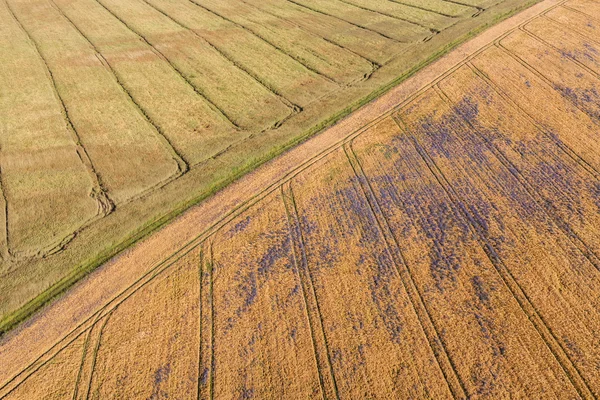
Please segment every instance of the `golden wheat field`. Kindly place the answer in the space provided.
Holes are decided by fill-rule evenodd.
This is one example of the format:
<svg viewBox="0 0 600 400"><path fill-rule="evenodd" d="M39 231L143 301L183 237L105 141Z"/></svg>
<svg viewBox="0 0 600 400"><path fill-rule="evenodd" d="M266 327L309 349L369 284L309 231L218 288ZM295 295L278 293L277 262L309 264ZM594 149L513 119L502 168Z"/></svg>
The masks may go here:
<svg viewBox="0 0 600 400"><path fill-rule="evenodd" d="M176 250L168 253L152 238L97 272L23 326L0 339L0 399L196 398L201 399L434 399L455 398L592 399L600 397L600 3L595 0L546 0L453 52L339 125L272 162L279 179L265 179L268 164L228 191L248 200L222 217L229 204L217 196L218 214L199 207L201 216L182 220L175 230L156 233L157 241L172 243ZM393 3L375 2L385 13L392 13ZM253 14L239 11L237 18L250 21ZM264 186L253 197L243 190ZM322 141L338 129L329 147ZM151 55L148 68L162 60ZM372 4L356 0L340 4Z"/></svg>
<svg viewBox="0 0 600 400"><path fill-rule="evenodd" d="M539 0L124 0L1 0L0 5L0 247L0 332L7 331L102 263L257 166L342 118L478 31Z"/></svg>

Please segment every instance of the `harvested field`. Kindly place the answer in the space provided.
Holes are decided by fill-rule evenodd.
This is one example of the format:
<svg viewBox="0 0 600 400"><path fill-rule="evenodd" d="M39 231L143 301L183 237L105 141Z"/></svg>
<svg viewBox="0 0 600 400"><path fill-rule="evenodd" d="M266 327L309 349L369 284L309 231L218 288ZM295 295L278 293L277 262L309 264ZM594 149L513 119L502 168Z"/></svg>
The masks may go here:
<svg viewBox="0 0 600 400"><path fill-rule="evenodd" d="M64 397L289 398L600 398L600 164L600 117L597 94L600 76L595 69L598 37L578 24L594 21L592 1L570 0L566 2L544 2L470 42L331 129L264 166L165 229L106 266L24 326L0 340L0 398Z"/></svg>
<svg viewBox="0 0 600 400"><path fill-rule="evenodd" d="M359 108L478 31L538 1L504 0L467 3L444 0L266 0L1 0L0 5L0 93L0 227L0 333L7 331L102 263L246 173ZM577 2L567 10L579 15Z"/></svg>

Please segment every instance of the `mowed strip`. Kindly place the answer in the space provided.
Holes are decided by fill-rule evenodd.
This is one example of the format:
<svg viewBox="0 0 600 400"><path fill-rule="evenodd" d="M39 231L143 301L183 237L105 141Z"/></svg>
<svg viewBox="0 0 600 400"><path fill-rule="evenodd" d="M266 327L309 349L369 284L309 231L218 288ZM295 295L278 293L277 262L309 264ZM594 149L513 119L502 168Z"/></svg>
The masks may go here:
<svg viewBox="0 0 600 400"><path fill-rule="evenodd" d="M178 260L166 271L130 296L111 313L101 333L96 351L85 357L92 357L94 366L88 390L86 381L81 383L78 393L89 393L89 398L190 398L197 395L199 366L200 270L200 259L198 251L193 251Z"/></svg>
<svg viewBox="0 0 600 400"><path fill-rule="evenodd" d="M201 37L273 91L277 93L293 104L303 107L326 94L339 89L337 85L312 71L277 48L240 26L187 0L146 0L147 3L164 13L180 24L190 29Z"/></svg>
<svg viewBox="0 0 600 400"><path fill-rule="evenodd" d="M426 10L421 8L409 6L401 3L387 0L338 0L352 5L405 21L424 27L438 31L446 28L454 24L455 20L453 17ZM465 9L465 7L451 3L446 3L448 7L457 10Z"/></svg>
<svg viewBox="0 0 600 400"><path fill-rule="evenodd" d="M451 398L451 392L424 333L388 248L352 168L343 150L339 149L297 176L291 183L302 234L304 256L310 273L321 315L323 328L339 398Z"/></svg>
<svg viewBox="0 0 600 400"><path fill-rule="evenodd" d="M204 246L206 262L210 264L210 286L202 288L212 299L210 309L203 309L203 313L212 313L212 324L202 328L203 336L212 335L212 352L202 353L201 398L207 398L212 385L214 398L316 398L322 396L312 334L307 315L305 295L295 261L286 212L280 191L270 195L241 216L233 220L217 233L211 246Z"/></svg>
<svg viewBox="0 0 600 400"><path fill-rule="evenodd" d="M36 253L41 249L48 249L58 245L86 222L103 212L101 191L95 173L81 160L86 156L65 117L62 105L49 78L47 69L34 46L12 16L3 0L0 4L0 62L2 94L0 98L0 159L1 187L6 204L0 211L7 219L1 228L2 256Z"/></svg>
<svg viewBox="0 0 600 400"><path fill-rule="evenodd" d="M429 11L443 15L453 17L457 17L475 13L477 10L473 7L466 5L459 1L433 0L392 0L390 1L408 6Z"/></svg>
<svg viewBox="0 0 600 400"><path fill-rule="evenodd" d="M8 2L15 14L38 47L52 74L59 94L63 100L67 110L67 114L88 154L91 161L110 197L117 204L131 199L148 190L156 187L178 175L181 170L176 154L152 124L129 97L86 40L50 3L44 0L29 1L15 0Z"/></svg>
<svg viewBox="0 0 600 400"><path fill-rule="evenodd" d="M137 35L94 0L54 0L54 2L81 33L93 44L115 73L123 85L148 116L160 129L177 151L188 164L193 165L211 156L227 147L231 143L240 139L241 134L209 101L205 99L165 60Z"/></svg>
<svg viewBox="0 0 600 400"><path fill-rule="evenodd" d="M307 31L290 22L264 12L255 7L238 0L233 0L226 2L218 0L192 0L197 4L244 27L253 33L277 47L312 70L331 80L340 84L349 84L361 80L370 75L373 69L372 63L365 59L341 47Z"/></svg>
<svg viewBox="0 0 600 400"><path fill-rule="evenodd" d="M438 84L440 88L452 103L453 108L488 144L523 180L533 190L540 196L540 201L557 222L575 238L582 242L584 251L588 249L600 258L600 233L597 228L600 224L599 202L600 196L600 181L575 159L560 149L553 140L551 135L535 126L532 121L523 116L516 107L498 93L487 83L467 67L463 67Z"/></svg>
<svg viewBox="0 0 600 400"><path fill-rule="evenodd" d="M281 98L239 67L200 37L143 1L137 0L125 2L113 0L97 0L102 5L131 29L147 41L174 65L187 80L237 126L246 130L257 131L270 128L287 117L293 111Z"/></svg>
<svg viewBox="0 0 600 400"><path fill-rule="evenodd" d="M310 10L340 19L356 25L379 33L385 36L403 43L410 43L425 39L431 35L431 31L427 28L405 21L362 8L336 0L331 1L311 0L288 0L289 2Z"/></svg>
<svg viewBox="0 0 600 400"><path fill-rule="evenodd" d="M266 1L256 0L250 0L246 2L254 5L264 11L294 23L303 29L354 52L378 64L383 64L395 57L398 53L406 48L407 44L390 39L374 31L369 30L334 17L313 11L309 9L284 0L270 0Z"/></svg>
<svg viewBox="0 0 600 400"><path fill-rule="evenodd" d="M484 10L494 5L498 4L501 0L462 0L457 2L458 3L483 10Z"/></svg>
<svg viewBox="0 0 600 400"><path fill-rule="evenodd" d="M423 155L434 165L439 178L456 197L491 250L499 268L509 273L505 281L514 286L513 291L532 320L569 375L581 393L592 391L594 395L600 394L600 373L596 367L600 361L600 346L594 334L600 330L600 299L596 293L600 283L600 272L573 243L540 205L509 167L492 152L478 134L461 119L435 90L431 89L398 115L413 135Z"/></svg>
<svg viewBox="0 0 600 400"><path fill-rule="evenodd" d="M472 227L431 171L415 147L410 134L403 133L392 118L388 118L355 139L352 146L370 184L377 202L394 235L404 260L443 344L464 386L467 397L499 398L510 392L513 397L531 398L543 394L549 397L578 396L566 375L505 284L481 246Z"/></svg>

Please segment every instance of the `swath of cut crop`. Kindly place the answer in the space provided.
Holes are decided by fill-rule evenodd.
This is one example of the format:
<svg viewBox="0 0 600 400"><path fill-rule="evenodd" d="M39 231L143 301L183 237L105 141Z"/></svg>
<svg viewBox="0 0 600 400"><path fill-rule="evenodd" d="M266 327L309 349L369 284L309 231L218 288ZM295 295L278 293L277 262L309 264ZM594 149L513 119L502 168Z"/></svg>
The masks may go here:
<svg viewBox="0 0 600 400"><path fill-rule="evenodd" d="M170 149L161 141L159 133L128 97L113 75L103 64L89 44L49 2L41 1L12 0L9 4L17 17L37 45L53 76L57 89L65 104L68 117L77 133L111 199L116 203L127 201L150 189L157 187L180 173L179 166Z"/></svg>
<svg viewBox="0 0 600 400"><path fill-rule="evenodd" d="M479 8L480 10L484 10L491 7L492 6L499 3L499 0L461 0L457 1L451 0L451 2L454 2L473 7Z"/></svg>
<svg viewBox="0 0 600 400"><path fill-rule="evenodd" d="M434 90L429 90L416 102L407 107L399 116L416 139L415 146L430 164L448 190L452 193L489 247L488 252L499 268L505 268L511 274L504 282L518 285L513 292L532 320L582 396L591 397L600 393L600 372L596 367L600 361L600 345L593 335L600 329L600 301L596 289L600 283L600 273L559 228L508 168L502 164L481 138L452 111ZM530 305L535 309L528 311ZM546 328L552 336L547 335Z"/></svg>
<svg viewBox="0 0 600 400"><path fill-rule="evenodd" d="M312 279L323 322L323 327L338 392L340 398L405 398L416 397L451 398L451 393L430 346L427 341L395 265L377 226L377 222L362 191L357 178L343 150L339 149L297 176L292 182L302 234L306 260Z"/></svg>
<svg viewBox="0 0 600 400"><path fill-rule="evenodd" d="M298 267L295 262L286 211L281 194L277 191L258 203L222 228L215 236L212 246L212 294L213 332L212 345L213 359L211 371L202 372L201 376L211 373L214 398L316 398L322 396L312 334L307 315L304 290L299 277Z"/></svg>
<svg viewBox="0 0 600 400"><path fill-rule="evenodd" d="M473 13L477 10L473 7L462 4L459 2L439 0L390 0L390 1L411 7L422 10L429 11L442 15L450 17L458 17Z"/></svg>
<svg viewBox="0 0 600 400"><path fill-rule="evenodd" d="M190 29L224 54L238 65L242 67L274 91L292 103L304 107L316 99L339 88L336 85L315 73L274 46L253 34L249 31L187 0L146 0L149 4L168 15L182 25Z"/></svg>
<svg viewBox="0 0 600 400"><path fill-rule="evenodd" d="M0 70L0 85L2 92L0 103L0 183L5 203L0 212L5 213L3 230L8 237L4 238L3 257L8 259L10 255L31 255L54 249L88 221L104 213L102 192L93 169L82 162L82 149L69 125L46 68L35 47L12 16L5 2L0 2Z"/></svg>
<svg viewBox="0 0 600 400"><path fill-rule="evenodd" d="M52 358L42 365L31 375L27 378L18 386L2 398L6 400L56 399L67 399L73 397L78 373L81 362L82 354L86 335L82 334L74 340Z"/></svg>
<svg viewBox="0 0 600 400"><path fill-rule="evenodd" d="M181 156L192 166L222 150L229 144L238 139L240 135L219 111L197 93L172 66L139 37L94 0L53 0L66 16L95 47L117 75L124 86L161 130Z"/></svg>
<svg viewBox="0 0 600 400"><path fill-rule="evenodd" d="M494 149L498 152L505 161L538 195L541 203L555 219L560 226L577 241L583 241L583 251L589 248L596 256L600 256L600 184L595 176L590 174L575 160L557 146L552 139L521 114L517 108L512 105L467 67L463 67L438 84L442 91L453 103L453 109Z"/></svg>
<svg viewBox="0 0 600 400"><path fill-rule="evenodd" d="M395 18L339 1L303 0L287 0L292 3L326 15L329 15L379 33L393 39L406 43L413 43L424 39L430 37L431 33L429 29L404 21Z"/></svg>
<svg viewBox="0 0 600 400"><path fill-rule="evenodd" d="M599 127L592 119L538 76L529 70L502 50L496 47L491 47L472 60L472 65L501 92L506 94L521 110L532 118L559 144L567 147L593 167L596 171L600 171L600 144L598 132ZM577 131L577 135L570 134Z"/></svg>
<svg viewBox="0 0 600 400"><path fill-rule="evenodd" d="M524 29L542 41L555 48L559 52L562 57L566 57L576 61L598 74L600 74L600 44L583 36L560 24L549 18L537 18L524 26ZM600 30L598 33L598 39L600 39Z"/></svg>
<svg viewBox="0 0 600 400"><path fill-rule="evenodd" d="M595 75L577 64L569 57L562 55L553 48L545 44L522 31L517 31L500 41L500 45L517 57L535 72L547 80L549 84L565 98L569 100L581 110L585 112L596 122L600 124L600 82Z"/></svg>
<svg viewBox="0 0 600 400"><path fill-rule="evenodd" d="M369 61L357 55L304 30L287 21L262 11L257 8L237 0L226 2L215 0L192 0L197 4L246 28L258 36L281 49L293 58L299 61L312 70L340 84L348 84L362 80L364 76L371 73L372 66Z"/></svg>
<svg viewBox="0 0 600 400"><path fill-rule="evenodd" d="M560 366L524 313L481 246L473 229L433 174L414 146L410 136L402 132L391 117L364 132L353 143L353 147L375 196L401 250L403 257L455 369L464 386L467 397L497 398L509 393L515 397L537 397L541 392L548 396L578 395Z"/></svg>
<svg viewBox="0 0 600 400"><path fill-rule="evenodd" d="M444 15L394 2L386 0L339 0L346 3L351 4L364 9L376 12L395 18L415 24L419 26L440 31L454 24L454 20L451 16Z"/></svg>
<svg viewBox="0 0 600 400"><path fill-rule="evenodd" d="M174 65L192 84L212 102L232 121L242 128L253 130L266 129L287 116L292 111L278 96L233 63L217 50L204 40L141 0L136 0L125 3L113 0L98 0L103 6L135 32L146 40Z"/></svg>
<svg viewBox="0 0 600 400"><path fill-rule="evenodd" d="M198 379L199 323L200 286L199 275L200 262L198 251L192 251L176 261L170 268L126 299L112 314L103 330L96 356L89 394L89 398L191 398L196 396Z"/></svg>
<svg viewBox="0 0 600 400"><path fill-rule="evenodd" d="M270 13L298 25L303 29L341 46L379 65L383 64L395 57L401 51L406 49L407 45L385 37L380 34L331 16L316 12L285 0L270 0L266 1L250 0L246 2L256 6L265 12Z"/></svg>

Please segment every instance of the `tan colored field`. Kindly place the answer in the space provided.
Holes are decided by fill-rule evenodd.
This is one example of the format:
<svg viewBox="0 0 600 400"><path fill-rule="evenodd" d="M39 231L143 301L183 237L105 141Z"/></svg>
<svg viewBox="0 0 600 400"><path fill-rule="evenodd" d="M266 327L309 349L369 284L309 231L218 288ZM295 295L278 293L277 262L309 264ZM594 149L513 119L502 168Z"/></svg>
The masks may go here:
<svg viewBox="0 0 600 400"><path fill-rule="evenodd" d="M600 37L592 0L545 1L473 40L336 126L264 166L101 269L29 322L0 340L0 398L351 398L600 398L600 114L598 108Z"/></svg>
<svg viewBox="0 0 600 400"><path fill-rule="evenodd" d="M264 0L1 0L0 5L0 134L0 332L7 331L102 263L246 173L359 108L474 33L538 1L505 0L456 2L447 0Z"/></svg>

